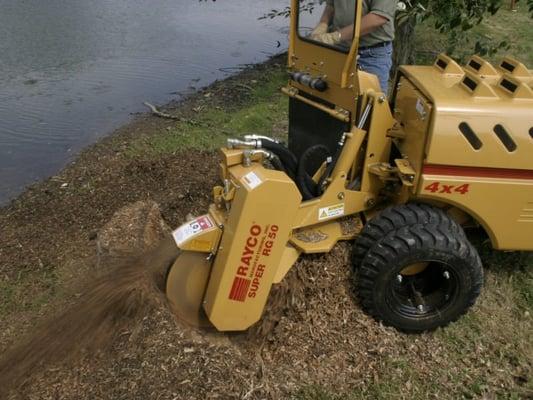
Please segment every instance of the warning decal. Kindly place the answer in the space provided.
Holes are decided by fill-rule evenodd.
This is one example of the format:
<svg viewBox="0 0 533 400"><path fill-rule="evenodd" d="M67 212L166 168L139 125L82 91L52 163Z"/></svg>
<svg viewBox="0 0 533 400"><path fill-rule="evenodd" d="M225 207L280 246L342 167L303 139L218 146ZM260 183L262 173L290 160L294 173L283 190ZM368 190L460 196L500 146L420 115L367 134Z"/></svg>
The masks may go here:
<svg viewBox="0 0 533 400"><path fill-rule="evenodd" d="M345 210L344 209L344 204L342 203L337 205L321 208L318 211L318 218L319 220L323 220L332 218L344 215Z"/></svg>
<svg viewBox="0 0 533 400"><path fill-rule="evenodd" d="M244 181L250 189L254 189L262 183L261 179L253 172L249 172L251 173L246 174L243 178Z"/></svg>
<svg viewBox="0 0 533 400"><path fill-rule="evenodd" d="M192 221L182 225L172 233L175 241L178 246L179 246L197 234L214 226L211 220L208 216L201 216Z"/></svg>

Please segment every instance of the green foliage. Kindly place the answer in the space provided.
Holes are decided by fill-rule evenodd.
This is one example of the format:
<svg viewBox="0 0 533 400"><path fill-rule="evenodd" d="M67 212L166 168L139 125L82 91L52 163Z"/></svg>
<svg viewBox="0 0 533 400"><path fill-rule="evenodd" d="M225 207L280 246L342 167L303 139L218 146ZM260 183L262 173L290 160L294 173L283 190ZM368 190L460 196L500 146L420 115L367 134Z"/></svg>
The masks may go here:
<svg viewBox="0 0 533 400"><path fill-rule="evenodd" d="M436 30L447 38L448 45L446 51L449 55L456 55L457 49L465 45L465 38L472 29L481 24L487 16L495 15L504 5L504 0L453 0L444 2L435 0L412 1L406 0L406 10L397 14L397 24L409 22L419 23L431 19ZM491 56L501 50L507 50L511 47L507 41L499 41L490 37L481 37L469 44L472 48L470 52L483 56ZM533 9L533 0L527 0L531 11Z"/></svg>
<svg viewBox="0 0 533 400"><path fill-rule="evenodd" d="M458 49L465 46L464 35L478 25L487 17L495 14L507 3L502 0L452 0L448 1L434 0L404 0L405 10L397 13L396 24L401 25L407 23L416 25L429 19L433 21L435 30L447 37L447 53L455 56ZM508 42L499 40L489 37L482 37L468 44L471 48L469 52L484 56L491 56L501 50L508 50L510 46ZM290 16L290 6L282 10L274 9L264 15L261 19L274 18L279 16L286 17ZM302 11L312 12L316 4L321 4L325 0L300 0L300 7ZM517 3L527 3L528 9L533 19L533 0L522 0ZM406 41L412 38L405 38Z"/></svg>
<svg viewBox="0 0 533 400"><path fill-rule="evenodd" d="M456 37L456 43L452 44L448 34L442 34L434 29L434 21L430 18L420 23L416 27L415 40L413 46L417 55L411 60L402 60L402 64L432 64L437 54L443 52L450 54L460 63L464 63L475 51L489 61L493 63L498 63L504 55L510 55L529 66L533 66L533 27L528 10L522 4L517 12L512 12L508 6L503 7L496 15L485 17L483 22L464 34L460 33ZM494 43L504 42L506 46L496 53L485 46L486 50L474 47L476 42L489 45L494 49ZM454 48L453 54L449 49Z"/></svg>
<svg viewBox="0 0 533 400"><path fill-rule="evenodd" d="M528 8L528 9L530 13L532 18L533 18L533 0L527 0Z"/></svg>

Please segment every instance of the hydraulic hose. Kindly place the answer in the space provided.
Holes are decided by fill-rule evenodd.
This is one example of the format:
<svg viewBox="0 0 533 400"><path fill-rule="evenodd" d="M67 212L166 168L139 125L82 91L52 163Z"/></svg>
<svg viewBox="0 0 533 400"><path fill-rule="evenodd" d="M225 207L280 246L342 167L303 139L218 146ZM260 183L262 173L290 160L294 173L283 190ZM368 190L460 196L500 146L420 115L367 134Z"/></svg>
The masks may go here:
<svg viewBox="0 0 533 400"><path fill-rule="evenodd" d="M318 184L313 180L309 170L309 166L311 162L317 162L317 160L321 162L325 161L329 156L329 151L327 147L323 145L316 145L307 149L302 155L299 162L296 182L302 194L304 200L309 200L319 196Z"/></svg>
<svg viewBox="0 0 533 400"><path fill-rule="evenodd" d="M293 180L296 175L297 167L297 160L293 153L283 145L274 142L269 140L261 140L262 147L270 151L278 156L286 171Z"/></svg>
<svg viewBox="0 0 533 400"><path fill-rule="evenodd" d="M288 172L280 160L278 156L275 156L271 158L270 161L272 164L272 165L276 170L281 171L286 173L290 176ZM291 177L291 179L294 179L294 177Z"/></svg>

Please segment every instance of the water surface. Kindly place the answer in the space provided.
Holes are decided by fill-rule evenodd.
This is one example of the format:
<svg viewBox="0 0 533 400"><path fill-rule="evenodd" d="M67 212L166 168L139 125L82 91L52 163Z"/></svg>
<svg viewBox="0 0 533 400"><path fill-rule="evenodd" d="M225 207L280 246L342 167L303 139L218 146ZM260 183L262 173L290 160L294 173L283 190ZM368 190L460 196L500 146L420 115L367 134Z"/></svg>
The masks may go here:
<svg viewBox="0 0 533 400"><path fill-rule="evenodd" d="M128 121L134 112L145 111L144 101L161 104L176 99L227 75L235 66L263 61L269 56L286 48L287 20L283 18L258 21L258 17L272 8L282 8L289 4L287 0L221 0L215 1L171 0L0 0L0 203L4 203L22 191L28 184L52 175L69 162L79 150Z"/></svg>

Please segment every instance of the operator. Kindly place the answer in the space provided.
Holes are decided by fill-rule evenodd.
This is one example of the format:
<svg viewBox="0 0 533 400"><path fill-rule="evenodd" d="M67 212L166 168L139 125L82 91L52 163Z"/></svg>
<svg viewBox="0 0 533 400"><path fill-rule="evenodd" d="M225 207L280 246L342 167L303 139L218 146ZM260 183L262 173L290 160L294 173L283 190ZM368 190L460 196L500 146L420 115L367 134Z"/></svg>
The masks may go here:
<svg viewBox="0 0 533 400"><path fill-rule="evenodd" d="M394 18L398 4L398 0L363 0L363 6L360 30L360 39L358 65L364 71L377 75L379 79L381 88L384 93L388 93L388 85L392 63L392 42L394 38ZM354 33L355 0L326 0L326 6L319 22L310 35L312 39L326 44L339 46L345 48L350 48Z"/></svg>

